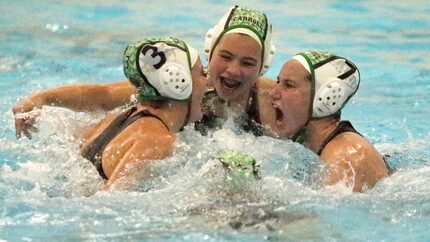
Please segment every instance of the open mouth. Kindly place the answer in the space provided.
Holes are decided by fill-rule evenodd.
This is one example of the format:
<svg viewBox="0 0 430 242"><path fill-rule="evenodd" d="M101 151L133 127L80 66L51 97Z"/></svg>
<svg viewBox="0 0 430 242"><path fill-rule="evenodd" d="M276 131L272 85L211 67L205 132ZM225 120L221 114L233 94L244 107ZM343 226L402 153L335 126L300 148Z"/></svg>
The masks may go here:
<svg viewBox="0 0 430 242"><path fill-rule="evenodd" d="M238 88L241 84L241 82L239 81L228 79L221 77L221 82L224 87L229 89L233 89Z"/></svg>
<svg viewBox="0 0 430 242"><path fill-rule="evenodd" d="M273 108L275 108L276 122L277 124L281 124L283 119L283 114L279 108L275 107Z"/></svg>

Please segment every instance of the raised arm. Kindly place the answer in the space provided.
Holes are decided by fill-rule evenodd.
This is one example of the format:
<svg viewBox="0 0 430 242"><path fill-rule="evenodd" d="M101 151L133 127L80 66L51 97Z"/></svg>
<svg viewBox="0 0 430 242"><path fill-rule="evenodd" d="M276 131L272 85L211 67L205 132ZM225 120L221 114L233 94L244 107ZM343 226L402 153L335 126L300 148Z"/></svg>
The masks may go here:
<svg viewBox="0 0 430 242"><path fill-rule="evenodd" d="M46 90L38 91L24 98L12 107L12 110L15 116L15 121L16 135L19 138L23 132L29 139L31 136L29 130L32 130L35 116L38 113L33 111L36 109L40 109L45 105L62 107L77 111L111 110L126 103L130 98L131 95L136 92L136 88L127 81L106 84L79 84L67 85Z"/></svg>
<svg viewBox="0 0 430 242"><path fill-rule="evenodd" d="M127 102L132 94L137 90L127 81L118 82L109 84L79 84L67 85L46 90L38 91L24 98L12 107L14 114L28 112L36 108L40 108L44 105L63 107L76 111L111 110Z"/></svg>

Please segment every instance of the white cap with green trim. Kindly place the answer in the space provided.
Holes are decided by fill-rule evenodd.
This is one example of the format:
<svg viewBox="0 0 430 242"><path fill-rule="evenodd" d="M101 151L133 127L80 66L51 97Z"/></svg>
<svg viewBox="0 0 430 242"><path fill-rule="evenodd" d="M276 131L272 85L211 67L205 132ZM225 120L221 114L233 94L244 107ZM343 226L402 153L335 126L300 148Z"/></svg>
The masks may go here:
<svg viewBox="0 0 430 242"><path fill-rule="evenodd" d="M130 44L125 50L123 58L124 72L130 82L138 88L138 99L143 100L158 100L168 98L178 100L185 100L190 97L192 90L192 81L191 70L193 66L198 58L198 52L183 41L172 37L162 37L160 38L150 38Z"/></svg>
<svg viewBox="0 0 430 242"><path fill-rule="evenodd" d="M312 103L310 114L310 118L321 118L331 116L339 113L351 97L355 94L358 89L360 81L360 73L356 66L350 61L343 57L337 56L325 51L312 50L296 54L293 58L302 64L311 75L313 95L311 99Z"/></svg>

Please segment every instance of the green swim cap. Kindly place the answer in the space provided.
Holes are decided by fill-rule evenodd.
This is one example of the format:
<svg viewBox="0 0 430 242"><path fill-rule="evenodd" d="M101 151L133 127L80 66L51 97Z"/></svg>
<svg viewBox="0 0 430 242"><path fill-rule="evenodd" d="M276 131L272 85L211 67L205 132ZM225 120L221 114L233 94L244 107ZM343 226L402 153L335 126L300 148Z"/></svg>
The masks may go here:
<svg viewBox="0 0 430 242"><path fill-rule="evenodd" d="M219 21L216 25L207 32L204 47L206 58L210 61L213 51L220 40L225 34L232 33L240 33L248 35L257 41L262 48L260 75L263 75L268 69L273 59L276 49L272 41L272 26L269 22L265 14L259 11L250 8L240 7L236 5L229 10Z"/></svg>
<svg viewBox="0 0 430 242"><path fill-rule="evenodd" d="M216 158L222 163L223 167L227 170L229 174L236 178L248 178L252 177L258 179L260 179L258 168L255 159L244 153L236 151L227 150L219 153Z"/></svg>
<svg viewBox="0 0 430 242"><path fill-rule="evenodd" d="M351 97L355 94L358 89L360 81L360 74L358 68L350 61L343 57L341 57L325 51L315 50L308 51L299 53L292 58L300 62L311 75L311 81L312 95L311 99L313 102L310 107L309 114L311 118L321 118L331 116L339 113Z"/></svg>
<svg viewBox="0 0 430 242"><path fill-rule="evenodd" d="M162 37L158 38L148 38L128 45L124 52L123 59L123 66L124 74L135 87L138 88L138 100L161 100L166 99L185 100L190 97L192 90L192 81L191 70L193 66L198 58L198 52L183 41L172 37Z"/></svg>

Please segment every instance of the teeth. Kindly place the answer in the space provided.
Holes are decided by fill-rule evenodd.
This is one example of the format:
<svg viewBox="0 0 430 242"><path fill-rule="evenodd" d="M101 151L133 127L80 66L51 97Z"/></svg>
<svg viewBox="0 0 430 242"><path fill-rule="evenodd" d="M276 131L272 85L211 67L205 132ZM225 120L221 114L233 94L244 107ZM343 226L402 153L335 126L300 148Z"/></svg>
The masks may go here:
<svg viewBox="0 0 430 242"><path fill-rule="evenodd" d="M229 88L234 88L238 87L241 83L242 82L234 80L223 78L222 79L223 85Z"/></svg>
<svg viewBox="0 0 430 242"><path fill-rule="evenodd" d="M224 79L224 82L231 84L233 84L238 83L236 81L227 79Z"/></svg>

